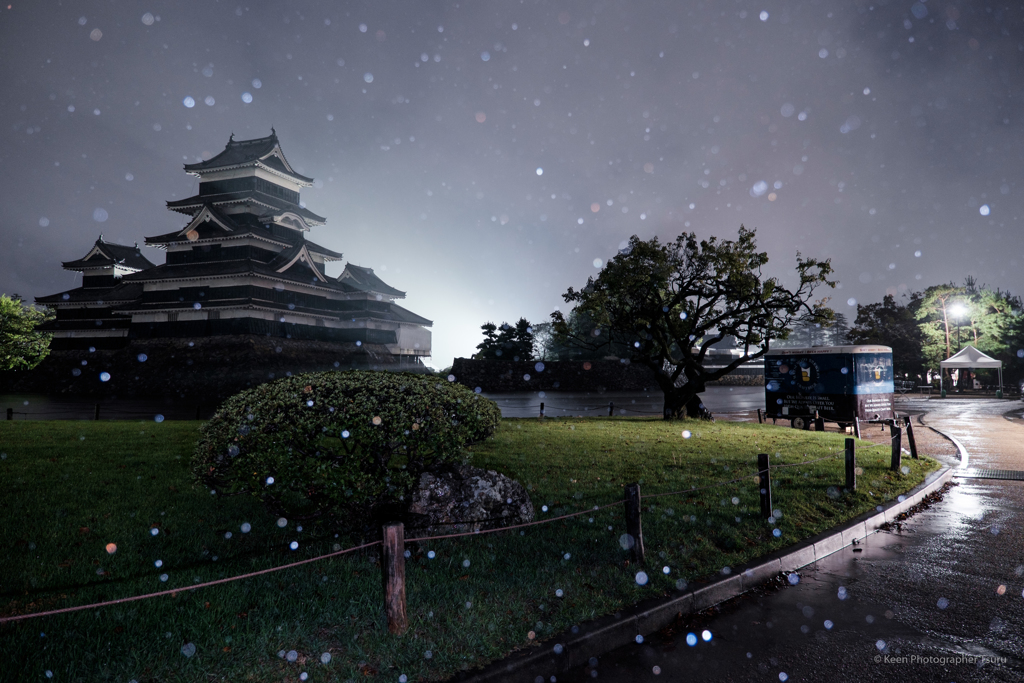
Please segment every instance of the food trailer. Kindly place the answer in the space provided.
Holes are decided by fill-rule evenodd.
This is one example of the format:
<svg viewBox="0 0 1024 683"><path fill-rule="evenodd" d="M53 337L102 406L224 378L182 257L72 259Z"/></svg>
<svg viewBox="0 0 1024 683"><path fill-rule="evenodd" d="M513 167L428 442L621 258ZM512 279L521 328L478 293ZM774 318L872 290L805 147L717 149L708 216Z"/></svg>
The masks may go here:
<svg viewBox="0 0 1024 683"><path fill-rule="evenodd" d="M877 421L893 419L893 394L894 390L892 352L891 347L876 345L845 345L824 347L772 349L765 354L765 388L766 416L775 419L789 419L793 428L808 428L815 415L844 427L854 423L854 417L861 421Z"/></svg>

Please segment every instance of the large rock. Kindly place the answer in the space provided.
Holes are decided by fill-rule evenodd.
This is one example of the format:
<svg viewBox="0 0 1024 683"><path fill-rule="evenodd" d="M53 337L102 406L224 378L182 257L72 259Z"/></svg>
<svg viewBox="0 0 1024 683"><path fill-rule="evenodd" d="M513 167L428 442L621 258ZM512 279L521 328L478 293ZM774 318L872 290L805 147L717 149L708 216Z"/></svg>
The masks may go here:
<svg viewBox="0 0 1024 683"><path fill-rule="evenodd" d="M534 510L526 490L520 483L496 472L467 465L456 465L446 472L422 474L408 510L409 520L406 537L411 538L496 528L533 521Z"/></svg>

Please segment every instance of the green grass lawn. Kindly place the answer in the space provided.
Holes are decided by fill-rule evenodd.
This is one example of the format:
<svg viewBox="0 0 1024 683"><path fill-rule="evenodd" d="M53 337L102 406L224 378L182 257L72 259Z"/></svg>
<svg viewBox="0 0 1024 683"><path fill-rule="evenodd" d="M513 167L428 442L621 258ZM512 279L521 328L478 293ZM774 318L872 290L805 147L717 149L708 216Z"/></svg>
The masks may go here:
<svg viewBox="0 0 1024 683"><path fill-rule="evenodd" d="M930 459L904 460L908 473L889 473L889 450L861 442L859 491L843 494L843 437L755 424L680 422L640 419L505 420L494 437L467 454L474 465L506 473L528 486L539 520L620 500L624 483L639 481L644 495L688 489L742 477L744 481L687 495L643 500L647 585L639 585L619 540L625 530L621 506L526 530L408 544L407 588L410 631L402 637L389 636L383 614L378 548L242 581L117 606L0 625L5 660L0 681L46 680L48 670L56 681L196 681L212 679L274 681L360 680L371 673L386 681L438 680L536 643L577 624L722 571L840 523L912 488L939 465ZM0 615L6 616L153 592L279 565L351 545L352 539L280 523L248 498L217 498L188 478L188 462L199 424L189 422L0 422L0 542L7 550L0 558ZM756 453L769 452L775 465L836 455L824 461L774 472L774 507L782 512L774 527L757 517Z"/></svg>

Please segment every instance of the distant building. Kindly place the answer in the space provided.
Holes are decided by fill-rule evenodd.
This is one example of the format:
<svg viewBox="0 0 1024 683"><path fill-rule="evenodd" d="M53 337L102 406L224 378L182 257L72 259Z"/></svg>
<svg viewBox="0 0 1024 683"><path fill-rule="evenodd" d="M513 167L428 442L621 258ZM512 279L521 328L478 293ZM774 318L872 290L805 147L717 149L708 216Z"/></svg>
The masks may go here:
<svg viewBox="0 0 1024 683"><path fill-rule="evenodd" d="M178 231L146 238L145 245L166 251L166 262L158 267L142 256L139 248L106 243L101 236L82 258L62 264L65 269L83 273L82 287L36 299L38 304L54 307L57 316L43 328L53 334L53 350L122 348L134 340L231 335L254 335L385 348L402 365L419 365L431 352L430 321L394 303L406 294L385 283L371 269L348 264L337 279L326 275L325 265L344 256L306 239L306 233L327 221L302 205L299 192L314 181L296 172L285 158L274 131L269 137L240 141L231 138L222 152L209 160L184 166L185 171L199 178L198 195L166 203L169 209L187 215L188 223Z"/></svg>

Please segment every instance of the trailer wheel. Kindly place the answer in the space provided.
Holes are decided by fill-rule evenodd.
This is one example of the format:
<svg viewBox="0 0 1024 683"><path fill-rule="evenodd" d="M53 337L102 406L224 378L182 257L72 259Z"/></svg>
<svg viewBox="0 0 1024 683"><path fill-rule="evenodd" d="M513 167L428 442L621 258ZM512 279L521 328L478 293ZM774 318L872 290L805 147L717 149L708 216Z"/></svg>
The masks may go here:
<svg viewBox="0 0 1024 683"><path fill-rule="evenodd" d="M795 417L791 419L791 427L795 429L807 429L808 424L805 418L801 417Z"/></svg>

